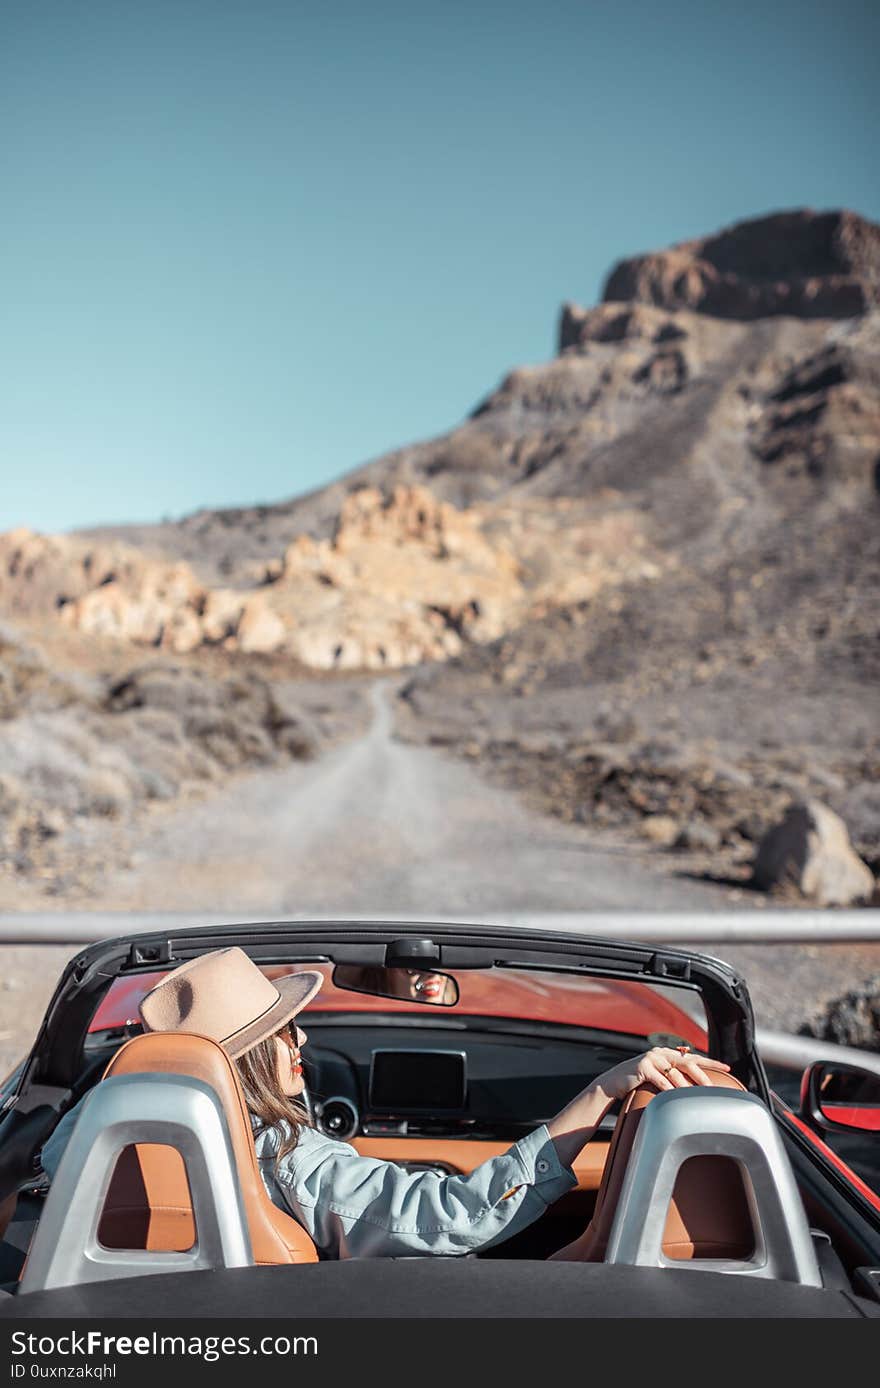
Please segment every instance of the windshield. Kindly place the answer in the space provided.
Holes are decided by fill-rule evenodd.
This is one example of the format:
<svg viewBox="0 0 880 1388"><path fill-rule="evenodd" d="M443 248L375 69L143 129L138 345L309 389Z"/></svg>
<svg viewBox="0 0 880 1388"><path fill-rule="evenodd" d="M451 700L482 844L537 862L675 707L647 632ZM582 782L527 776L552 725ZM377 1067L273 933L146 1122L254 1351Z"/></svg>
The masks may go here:
<svg viewBox="0 0 880 1388"><path fill-rule="evenodd" d="M452 972L460 991L460 1000L454 1008L400 999L382 998L338 988L331 982L332 964L301 964L264 967L266 977L275 978L307 969L323 973L324 985L307 1010L311 1013L408 1013L430 1017L470 1015L584 1027L647 1038L672 1037L702 1048L706 1043L706 1016L699 993L655 984L552 971L498 968ZM90 1033L139 1025L138 1003L168 972L162 971L117 978L106 994L89 1027Z"/></svg>

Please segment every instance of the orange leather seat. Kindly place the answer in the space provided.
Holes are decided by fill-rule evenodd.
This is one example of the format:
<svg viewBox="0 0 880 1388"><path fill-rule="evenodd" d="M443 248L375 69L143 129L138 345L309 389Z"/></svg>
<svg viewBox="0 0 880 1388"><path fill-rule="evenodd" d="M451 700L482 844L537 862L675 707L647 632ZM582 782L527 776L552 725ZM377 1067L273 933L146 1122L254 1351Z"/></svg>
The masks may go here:
<svg viewBox="0 0 880 1388"><path fill-rule="evenodd" d="M681 1165L670 1204L662 1245L664 1256L678 1260L701 1258L728 1259L748 1258L754 1249L754 1231L740 1171L735 1162L725 1156L693 1156ZM631 1092L622 1105L611 1142L591 1222L579 1238L550 1256L556 1260L602 1262L605 1255L630 1155L643 1112L659 1091L653 1084L644 1083ZM712 1072L713 1086L744 1091L744 1085L725 1072Z"/></svg>
<svg viewBox="0 0 880 1388"><path fill-rule="evenodd" d="M264 1187L259 1170L248 1111L233 1062L219 1045L203 1036L174 1032L155 1032L136 1037L121 1047L105 1070L104 1078L126 1074L165 1073L192 1076L207 1083L220 1097L228 1124L248 1223L254 1259L257 1264L282 1264L319 1261L312 1239L292 1217L274 1205ZM107 1193L98 1232L99 1241L108 1248L140 1248L156 1251L184 1251L192 1247L196 1234L185 1165L178 1150L163 1144L136 1144L121 1152Z"/></svg>

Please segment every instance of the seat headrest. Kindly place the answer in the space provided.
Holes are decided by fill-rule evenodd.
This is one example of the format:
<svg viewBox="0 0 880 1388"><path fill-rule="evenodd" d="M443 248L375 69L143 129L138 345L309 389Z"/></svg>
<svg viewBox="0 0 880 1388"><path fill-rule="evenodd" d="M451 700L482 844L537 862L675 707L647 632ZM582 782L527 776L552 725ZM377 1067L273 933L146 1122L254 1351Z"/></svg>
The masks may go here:
<svg viewBox="0 0 880 1388"><path fill-rule="evenodd" d="M102 1078L123 1074L142 1073L172 1073L190 1075L210 1085L220 1096L222 1101L233 1101L233 1112L245 1109L235 1065L221 1046L211 1039L190 1033L150 1032L132 1038L119 1049L106 1067Z"/></svg>

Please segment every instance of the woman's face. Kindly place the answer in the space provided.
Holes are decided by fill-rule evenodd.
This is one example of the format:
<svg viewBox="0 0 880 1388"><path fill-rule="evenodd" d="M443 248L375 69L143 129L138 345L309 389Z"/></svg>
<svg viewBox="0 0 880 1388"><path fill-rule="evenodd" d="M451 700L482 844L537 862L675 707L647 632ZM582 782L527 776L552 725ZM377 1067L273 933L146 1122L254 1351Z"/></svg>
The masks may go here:
<svg viewBox="0 0 880 1388"><path fill-rule="evenodd" d="M291 1098L301 1094L305 1086L300 1053L307 1040L307 1034L292 1021L275 1035L279 1083L283 1093Z"/></svg>

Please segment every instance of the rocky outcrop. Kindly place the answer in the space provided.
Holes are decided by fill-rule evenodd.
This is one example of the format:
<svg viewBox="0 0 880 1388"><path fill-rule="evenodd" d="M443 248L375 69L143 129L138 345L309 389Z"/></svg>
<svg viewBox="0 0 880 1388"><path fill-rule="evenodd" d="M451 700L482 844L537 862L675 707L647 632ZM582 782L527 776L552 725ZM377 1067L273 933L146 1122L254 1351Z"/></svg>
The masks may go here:
<svg viewBox="0 0 880 1388"><path fill-rule="evenodd" d="M55 611L62 621L87 635L168 649L182 654L200 643L200 611L206 594L187 564L163 561L123 544L93 545L74 537L41 535L22 529L0 535L0 604L12 618L31 617Z"/></svg>
<svg viewBox="0 0 880 1388"><path fill-rule="evenodd" d="M816 800L790 807L781 823L772 828L760 843L754 865L753 882L757 888L767 891L791 883L808 899L820 906L848 906L865 902L871 898L875 886L872 871L854 853L844 821L825 805Z"/></svg>
<svg viewBox="0 0 880 1388"><path fill-rule="evenodd" d="M494 639L521 609L524 595L516 561L503 541L492 543L482 533L479 516L458 511L423 488L396 487L387 499L378 488L363 488L351 494L342 506L333 537L324 541L300 535L286 550L281 573L269 596L276 612L283 614L288 632L286 647L306 664L322 668L392 668L457 655L464 642Z"/></svg>
<svg viewBox="0 0 880 1388"><path fill-rule="evenodd" d="M783 314L800 318L853 318L880 304L880 226L846 210L821 213L800 210L741 222L712 236L681 243L668 250L622 260L612 271L603 290L604 301L635 302L671 309L689 309L723 319L752 320Z"/></svg>
<svg viewBox="0 0 880 1388"><path fill-rule="evenodd" d="M529 617L590 597L605 586L633 577L649 580L661 571L635 515L617 504L586 519L570 501L540 504L524 512L518 507L475 508L463 513L421 487L395 487L388 498L377 488L360 488L345 498L331 539L298 536L279 562L264 567L258 590L206 589L186 563L168 565L117 544L106 552L80 540L18 532L0 537L0 569L9 606L20 614L57 612L62 622L84 635L187 654L207 645L245 654L286 654L315 669L389 669L451 658L468 646L494 640Z"/></svg>
<svg viewBox="0 0 880 1388"><path fill-rule="evenodd" d="M750 395L749 441L756 457L770 468L783 471L787 478L805 474L811 478L860 483L872 480L875 491L880 488L880 314L872 314L854 333L825 342L818 351L807 352L785 367L768 389Z"/></svg>
<svg viewBox="0 0 880 1388"><path fill-rule="evenodd" d="M562 307L559 331L559 349L562 354L572 348L584 347L591 343L651 343L660 346L682 341L693 329L689 312L680 316L665 309L638 303L603 303L587 310L574 303L567 302Z"/></svg>
<svg viewBox="0 0 880 1388"><path fill-rule="evenodd" d="M87 636L187 653L207 644L248 654L284 651L319 668L388 667L447 657L461 650L462 641L498 636L523 596L515 562L503 545L493 546L482 537L479 522L438 501L423 489L397 488L388 502L376 488L356 491L343 504L332 540L315 541L304 535L291 545L280 562L263 570L263 586L257 590L209 589L199 582L187 563L167 564L119 544L103 547L66 537L46 537L18 530L0 538L0 599L14 616L57 613L63 623Z"/></svg>

